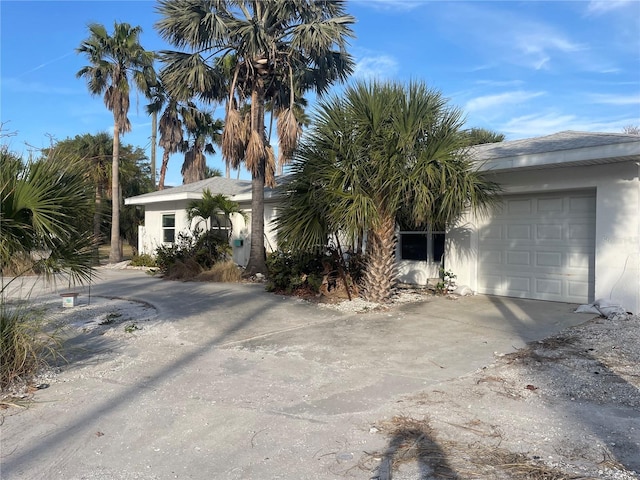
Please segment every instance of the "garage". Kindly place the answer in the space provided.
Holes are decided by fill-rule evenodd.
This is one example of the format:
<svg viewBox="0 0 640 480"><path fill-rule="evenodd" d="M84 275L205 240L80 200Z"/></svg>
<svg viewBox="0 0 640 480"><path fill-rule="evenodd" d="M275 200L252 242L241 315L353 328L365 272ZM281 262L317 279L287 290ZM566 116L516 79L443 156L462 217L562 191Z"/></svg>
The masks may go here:
<svg viewBox="0 0 640 480"><path fill-rule="evenodd" d="M479 293L544 300L577 303L586 303L593 301L595 280L595 222L596 190L576 191L504 196L501 204L493 210L485 225L478 229L478 258L477 289Z"/></svg>

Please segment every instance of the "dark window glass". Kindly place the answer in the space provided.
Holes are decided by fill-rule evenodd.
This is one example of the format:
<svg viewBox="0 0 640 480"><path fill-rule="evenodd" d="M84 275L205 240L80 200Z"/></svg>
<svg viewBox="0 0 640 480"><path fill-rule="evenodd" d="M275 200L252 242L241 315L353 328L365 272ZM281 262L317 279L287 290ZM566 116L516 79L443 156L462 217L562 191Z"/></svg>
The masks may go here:
<svg viewBox="0 0 640 480"><path fill-rule="evenodd" d="M445 233L433 233L432 236L432 257L434 263L441 263L442 259L444 255L445 247Z"/></svg>
<svg viewBox="0 0 640 480"><path fill-rule="evenodd" d="M174 243L175 239L175 214L167 214L162 216L163 238L163 243Z"/></svg>
<svg viewBox="0 0 640 480"><path fill-rule="evenodd" d="M412 233L410 234L401 234L401 258L404 260L408 260L427 261L427 240L428 238L426 233Z"/></svg>
<svg viewBox="0 0 640 480"><path fill-rule="evenodd" d="M162 220L162 224L163 228L175 228L175 215L173 214L166 214L168 215L163 215Z"/></svg>

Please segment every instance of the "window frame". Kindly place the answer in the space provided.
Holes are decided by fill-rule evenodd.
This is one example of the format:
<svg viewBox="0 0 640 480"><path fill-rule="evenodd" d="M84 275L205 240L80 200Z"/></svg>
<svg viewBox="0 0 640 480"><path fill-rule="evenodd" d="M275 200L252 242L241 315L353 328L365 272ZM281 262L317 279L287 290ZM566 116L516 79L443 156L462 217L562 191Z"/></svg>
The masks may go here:
<svg viewBox="0 0 640 480"><path fill-rule="evenodd" d="M398 232L398 255L400 260L404 261L425 262L431 264L442 265L444 260L446 240L446 231L426 229L428 230L402 230ZM419 256L422 258L407 258L403 255L405 254L403 239L409 235L422 235L426 237L426 242L424 256Z"/></svg>
<svg viewBox="0 0 640 480"><path fill-rule="evenodd" d="M162 244L174 244L176 236L176 213L175 212L171 213L165 213L161 214ZM173 225L165 225L165 219L170 219L168 218L172 218L173 222L172 221ZM172 239L167 241L168 232L172 232L170 236Z"/></svg>

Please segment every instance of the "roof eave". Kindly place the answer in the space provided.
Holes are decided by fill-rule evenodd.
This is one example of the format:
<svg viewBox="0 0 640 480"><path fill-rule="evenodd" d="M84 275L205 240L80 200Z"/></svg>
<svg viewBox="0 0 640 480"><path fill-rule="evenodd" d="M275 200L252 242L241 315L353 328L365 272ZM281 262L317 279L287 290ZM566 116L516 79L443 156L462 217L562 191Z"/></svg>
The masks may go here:
<svg viewBox="0 0 640 480"><path fill-rule="evenodd" d="M483 171L506 171L520 169L538 169L558 167L601 164L640 160L640 141L629 143L591 147L526 155L520 155L491 159L477 159L480 164L479 169Z"/></svg>

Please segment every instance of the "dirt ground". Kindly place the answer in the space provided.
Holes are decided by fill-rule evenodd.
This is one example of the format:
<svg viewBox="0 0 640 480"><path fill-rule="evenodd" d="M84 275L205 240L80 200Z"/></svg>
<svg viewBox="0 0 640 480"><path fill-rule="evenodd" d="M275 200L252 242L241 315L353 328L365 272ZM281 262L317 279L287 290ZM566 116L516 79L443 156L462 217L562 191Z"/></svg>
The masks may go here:
<svg viewBox="0 0 640 480"><path fill-rule="evenodd" d="M493 363L472 374L399 398L392 414L374 420L362 435L371 439L366 448L342 468L339 456L331 478L355 478L385 480L432 479L510 479L523 480L604 479L621 480L638 479L640 470L640 317L628 315L613 319L597 318L507 355L496 355ZM82 319L62 318L74 313L58 309L60 318L53 319L86 331L101 327L112 340L124 339L144 325L138 334L138 347L150 348L167 338L167 330L155 335L153 313L149 306L131 302L94 304L89 320L85 308ZM20 415L21 408L29 408L29 401L38 395L33 388L17 396L4 398L5 406L0 415ZM54 388L58 373L49 370L36 382ZM74 377L81 378L93 366L87 365L75 370ZM124 350L120 349L104 359L115 363ZM369 313L374 305L363 305ZM368 449L369 444L385 447Z"/></svg>
<svg viewBox="0 0 640 480"><path fill-rule="evenodd" d="M636 479L640 470L640 321L637 316L613 319L597 318L581 326L569 329L556 336L537 342L512 354L497 357L495 363L473 374L406 398L398 407L399 415L382 421L374 428L391 439L388 450L371 454L367 464L380 463L378 478L464 479L471 478L500 479Z"/></svg>

